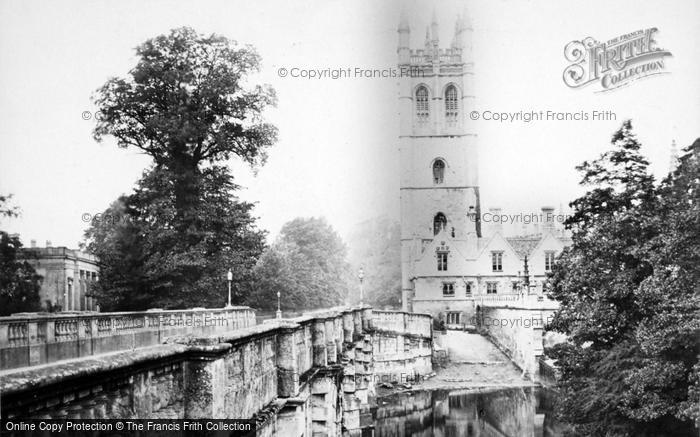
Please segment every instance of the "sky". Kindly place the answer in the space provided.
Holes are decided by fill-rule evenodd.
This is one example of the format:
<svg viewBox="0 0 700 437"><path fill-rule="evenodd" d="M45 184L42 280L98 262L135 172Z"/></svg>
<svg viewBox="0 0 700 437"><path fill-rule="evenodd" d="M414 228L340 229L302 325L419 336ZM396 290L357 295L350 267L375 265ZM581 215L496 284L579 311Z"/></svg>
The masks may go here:
<svg viewBox="0 0 700 437"><path fill-rule="evenodd" d="M411 47L422 48L426 26L435 10L442 48L450 44L457 14L466 10L473 25L476 95L475 110L502 112L535 111L575 112L612 111L617 119L601 121L477 122L482 208L500 207L507 213L536 213L542 205L563 206L582 193L575 166L602 153L609 147L610 135L629 117L658 178L668 171L671 140L684 147L700 136L700 28L696 25L700 7L697 1L512 1L500 0L382 1L362 0L264 1L67 1L1 0L0 5L0 194L12 193L22 217L0 222L2 230L19 233L26 245L34 238L42 245L49 239L56 246L76 247L87 225L84 218L103 211L117 196L130 191L151 160L134 149L119 149L111 138L97 144L92 137L94 119L85 120L85 111L95 111L90 96L111 76L125 76L135 64L134 48L145 40L186 24L203 34L218 33L244 44L252 44L262 57L262 69L249 82L270 84L276 89L280 103L266 115L279 129L279 141L269 152L269 162L256 172L234 159L229 162L238 183L243 186L240 198L257 202L255 213L272 240L285 222L299 216L324 216L342 236L350 234L359 222L382 215L398 219L399 206L397 78L366 78L316 79L280 77L279 69L388 68L396 66L397 26L402 9L411 27ZM646 78L614 91L599 94L592 88L569 89L563 82L565 44L590 36L602 41L652 26L658 28L657 45L673 53L665 59L667 74Z"/></svg>

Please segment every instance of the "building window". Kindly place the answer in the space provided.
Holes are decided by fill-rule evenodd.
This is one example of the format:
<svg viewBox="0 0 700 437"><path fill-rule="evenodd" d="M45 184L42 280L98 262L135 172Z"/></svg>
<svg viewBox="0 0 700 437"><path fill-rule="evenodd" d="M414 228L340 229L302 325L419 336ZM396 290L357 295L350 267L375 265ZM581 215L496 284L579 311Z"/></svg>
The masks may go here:
<svg viewBox="0 0 700 437"><path fill-rule="evenodd" d="M428 91L425 86L420 86L416 92L416 114L420 122L428 119L429 115L429 108Z"/></svg>
<svg viewBox="0 0 700 437"><path fill-rule="evenodd" d="M555 256L555 252L549 251L545 253L545 271L549 272L552 271L553 266L554 264Z"/></svg>
<svg viewBox="0 0 700 437"><path fill-rule="evenodd" d="M487 282L487 291L486 289L487 294L497 294L497 282Z"/></svg>
<svg viewBox="0 0 700 437"><path fill-rule="evenodd" d="M444 180L445 162L440 159L436 159L433 164L433 178L434 184L442 184Z"/></svg>
<svg viewBox="0 0 700 437"><path fill-rule="evenodd" d="M472 283L470 282L466 282L465 284L466 296L471 296L472 294Z"/></svg>
<svg viewBox="0 0 700 437"><path fill-rule="evenodd" d="M449 121L455 121L458 116L458 96L457 89L453 84L447 87L445 94L445 101L446 119Z"/></svg>
<svg viewBox="0 0 700 437"><path fill-rule="evenodd" d="M436 235L447 226L447 221L446 217L443 213L439 213L435 215L434 220L434 235Z"/></svg>
<svg viewBox="0 0 700 437"><path fill-rule="evenodd" d="M517 293L519 290L519 282L517 281L512 281L512 291L513 293Z"/></svg>
<svg viewBox="0 0 700 437"><path fill-rule="evenodd" d="M501 272L503 271L502 266L502 262L503 252L492 252L492 271L495 272Z"/></svg>
<svg viewBox="0 0 700 437"><path fill-rule="evenodd" d="M438 262L437 267L439 272L440 271L447 271L448 261L448 253L446 252L438 252L437 254Z"/></svg>
<svg viewBox="0 0 700 437"><path fill-rule="evenodd" d="M444 283L443 282L442 287L443 296L446 296L453 297L455 293L454 290L454 283Z"/></svg>
<svg viewBox="0 0 700 437"><path fill-rule="evenodd" d="M460 312L448 312L446 316L446 324L451 325L458 325L460 324L461 314Z"/></svg>

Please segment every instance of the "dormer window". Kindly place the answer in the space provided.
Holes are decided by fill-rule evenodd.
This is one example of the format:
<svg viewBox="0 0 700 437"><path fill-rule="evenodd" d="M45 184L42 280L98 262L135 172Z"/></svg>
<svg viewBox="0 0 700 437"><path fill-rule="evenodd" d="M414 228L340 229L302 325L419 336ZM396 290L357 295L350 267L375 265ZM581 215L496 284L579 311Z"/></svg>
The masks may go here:
<svg viewBox="0 0 700 437"><path fill-rule="evenodd" d="M448 263L448 252L438 252L437 255L437 270L440 271L447 271Z"/></svg>
<svg viewBox="0 0 700 437"><path fill-rule="evenodd" d="M547 251L546 253L545 251L545 271L547 272L551 272L554 264L555 256L555 252L551 251Z"/></svg>
<svg viewBox="0 0 700 437"><path fill-rule="evenodd" d="M498 251L498 252L495 251L491 253L492 257L492 271L495 272L501 272L503 271L502 260L503 256L503 252Z"/></svg>

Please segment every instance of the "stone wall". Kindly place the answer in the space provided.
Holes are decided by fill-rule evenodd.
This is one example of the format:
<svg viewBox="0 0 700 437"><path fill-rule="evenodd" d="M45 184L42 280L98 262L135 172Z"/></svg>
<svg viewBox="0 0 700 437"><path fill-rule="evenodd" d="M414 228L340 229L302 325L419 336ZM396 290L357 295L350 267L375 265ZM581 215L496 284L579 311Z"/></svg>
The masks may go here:
<svg viewBox="0 0 700 437"><path fill-rule="evenodd" d="M432 372L432 320L430 315L391 311L374 311L372 340L374 361L374 373L375 381L408 382Z"/></svg>
<svg viewBox="0 0 700 437"><path fill-rule="evenodd" d="M91 313L26 313L0 318L0 369L9 369L50 363L62 360L138 348L160 344L168 337L193 333L203 335L229 331L255 325L255 312L248 307L234 307L225 309L201 309L166 311L162 310L152 310L141 312Z"/></svg>
<svg viewBox="0 0 700 437"><path fill-rule="evenodd" d="M477 318L480 332L490 338L520 368L535 382L539 377L539 360L544 355L543 337L545 324L550 320L554 310L549 308L543 309L526 305L520 306L493 305L478 307Z"/></svg>
<svg viewBox="0 0 700 437"><path fill-rule="evenodd" d="M16 371L4 375L0 387L3 398L1 414L3 418L71 419L112 418L164 418L175 419L184 417L185 347L180 345L165 345L110 355L106 357L91 357L64 364Z"/></svg>
<svg viewBox="0 0 700 437"><path fill-rule="evenodd" d="M258 435L361 435L363 429L372 424L371 408L375 397L375 365L383 371L400 371L412 374L430 372L431 329L430 316L388 312L373 313L371 308L337 309L307 314L294 319L272 320L262 324L208 335L194 334L170 337L165 344L102 356L87 357L67 363L56 363L38 368L19 369L4 376L0 388L3 394L2 417L41 418L222 418L255 419L258 424ZM380 362L374 358L375 342L386 345L392 341L401 346L391 350L379 348ZM417 352L409 352L404 348L417 346Z"/></svg>

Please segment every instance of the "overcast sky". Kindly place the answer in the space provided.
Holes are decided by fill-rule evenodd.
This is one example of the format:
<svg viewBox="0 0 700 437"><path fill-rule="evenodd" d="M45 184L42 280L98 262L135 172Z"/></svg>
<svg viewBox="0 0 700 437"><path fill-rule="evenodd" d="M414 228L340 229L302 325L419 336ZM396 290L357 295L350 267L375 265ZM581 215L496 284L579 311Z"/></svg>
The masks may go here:
<svg viewBox="0 0 700 437"><path fill-rule="evenodd" d="M396 65L397 25L402 7L406 10L412 31L412 47L421 48L434 5L430 2L320 0L316 1L57 1L0 1L0 193L12 193L23 217L2 222L2 229L20 233L25 245L32 239L75 248L86 226L82 215L100 213L120 194L130 192L150 160L133 149L119 149L111 139L97 145L91 137L94 120L83 120L82 112L94 110L89 97L109 76L124 76L135 63L134 47L147 39L186 24L203 33L215 32L256 47L263 59L262 71L254 80L272 84L278 93L279 105L268 117L281 130L278 144L271 149L269 162L255 176L247 167L231 161L237 182L245 187L240 197L258 202L259 224L274 237L283 223L297 216L324 216L344 236L360 221L383 214L399 218L396 78L305 80L278 76L279 68L387 68ZM671 139L684 147L700 135L700 31L697 25L700 9L697 1L533 1L477 0L467 2L474 29L474 58L476 73L476 111L573 111L611 110L618 116L616 121L505 123L477 122L480 147L479 167L482 207L499 206L510 212L535 212L543 205L565 205L581 192L574 166L606 150L610 136L624 118L631 118L658 177L668 170ZM568 42L590 36L602 41L649 27L658 27L657 44L674 55L666 60L668 74L655 76L608 93L595 93L593 88L571 89L563 85L564 47ZM463 11L464 2L445 0L436 3L442 47L449 46L457 13Z"/></svg>

